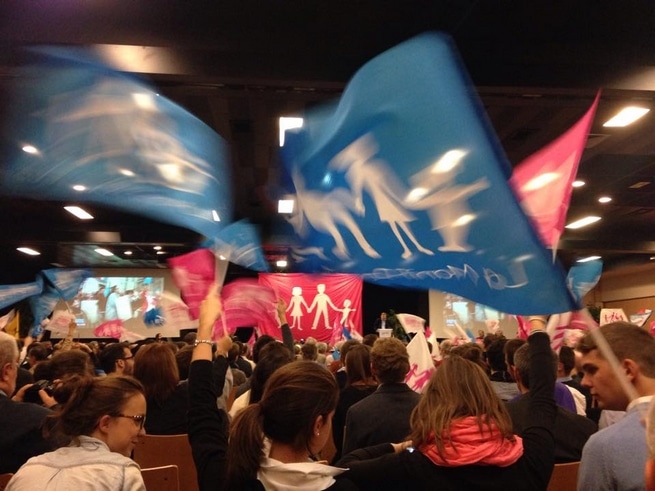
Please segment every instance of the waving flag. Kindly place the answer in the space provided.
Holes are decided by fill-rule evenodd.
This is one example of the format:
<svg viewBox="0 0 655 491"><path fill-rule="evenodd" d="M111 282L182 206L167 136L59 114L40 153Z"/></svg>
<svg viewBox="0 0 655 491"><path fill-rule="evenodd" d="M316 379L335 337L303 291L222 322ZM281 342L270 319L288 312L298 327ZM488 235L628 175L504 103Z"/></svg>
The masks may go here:
<svg viewBox="0 0 655 491"><path fill-rule="evenodd" d="M482 108L447 36L425 33L374 58L356 73L337 104L309 112L302 129L287 131L281 155L296 193L297 211L289 220L297 242L292 255L298 268L311 272L344 272L360 274L365 281L387 285L452 292L508 313L541 314L570 311L575 303L566 288L562 269L549 257L507 183L511 169L482 113Z"/></svg>
<svg viewBox="0 0 655 491"><path fill-rule="evenodd" d="M69 300L76 296L80 287L86 278L93 276L91 270L87 269L78 269L58 268L56 269L50 269L41 271L41 273L52 286L53 285L63 300Z"/></svg>
<svg viewBox="0 0 655 491"><path fill-rule="evenodd" d="M199 315L200 304L206 296L209 289L215 280L215 257L212 251L208 249L199 249L190 253L168 259L168 264L171 269L172 278L176 286L180 289L181 295L184 301L189 308L188 312L191 319L198 319Z"/></svg>
<svg viewBox="0 0 655 491"><path fill-rule="evenodd" d="M544 245L554 251L563 232L571 196L572 186L600 98L599 91L592 105L585 114L575 125L559 138L521 162L514 170L510 182L525 212L531 219Z"/></svg>
<svg viewBox="0 0 655 491"><path fill-rule="evenodd" d="M212 239L208 240L205 246L211 248L216 256L222 256L229 261L249 269L264 272L268 272L270 267L264 256L259 237L255 226L250 223L246 220L241 220L224 228L217 236Z"/></svg>
<svg viewBox="0 0 655 491"><path fill-rule="evenodd" d="M10 306L24 299L41 293L43 286L43 282L32 282L34 283L29 283L14 285L0 286L0 309Z"/></svg>
<svg viewBox="0 0 655 491"><path fill-rule="evenodd" d="M420 394L435 370L434 363L424 333L420 329L406 347L409 356L410 370L407 375L405 381L410 388Z"/></svg>
<svg viewBox="0 0 655 491"><path fill-rule="evenodd" d="M225 143L211 128L140 81L76 55L75 52L49 49L37 52L40 62L25 69L12 98L16 103L8 118L5 133L16 144L0 181L4 193L42 199L97 203L190 229L213 238L223 225L231 220L230 176Z"/></svg>

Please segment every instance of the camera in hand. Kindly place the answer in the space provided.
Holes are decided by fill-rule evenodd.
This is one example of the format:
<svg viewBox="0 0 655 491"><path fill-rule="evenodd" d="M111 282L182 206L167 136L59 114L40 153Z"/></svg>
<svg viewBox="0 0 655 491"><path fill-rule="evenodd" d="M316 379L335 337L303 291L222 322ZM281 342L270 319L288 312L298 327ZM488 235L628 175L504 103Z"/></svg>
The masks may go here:
<svg viewBox="0 0 655 491"><path fill-rule="evenodd" d="M23 401L33 403L42 404L43 402L39 394L39 390L43 389L50 395L52 395L54 390L54 386L53 382L46 380L39 380L26 390L24 394Z"/></svg>

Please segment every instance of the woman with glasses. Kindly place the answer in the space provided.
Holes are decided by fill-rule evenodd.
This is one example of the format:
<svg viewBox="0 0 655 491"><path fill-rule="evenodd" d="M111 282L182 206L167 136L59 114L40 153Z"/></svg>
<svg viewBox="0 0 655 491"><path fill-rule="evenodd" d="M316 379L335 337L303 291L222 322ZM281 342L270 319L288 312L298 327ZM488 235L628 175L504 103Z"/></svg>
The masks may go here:
<svg viewBox="0 0 655 491"><path fill-rule="evenodd" d="M65 381L57 390L69 392L64 403L50 417L53 421L52 430L57 438L71 440L69 445L30 459L19 469L6 488L8 491L69 489L78 491L89 490L145 490L139 466L129 458L140 436L144 433L144 426L146 415L146 400L142 383L129 376L90 378L75 376Z"/></svg>

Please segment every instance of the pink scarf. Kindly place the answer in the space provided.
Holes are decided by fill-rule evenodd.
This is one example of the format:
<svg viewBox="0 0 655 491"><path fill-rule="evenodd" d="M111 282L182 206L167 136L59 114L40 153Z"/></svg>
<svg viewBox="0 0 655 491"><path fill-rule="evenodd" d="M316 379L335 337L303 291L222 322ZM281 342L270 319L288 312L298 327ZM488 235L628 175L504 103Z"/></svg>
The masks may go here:
<svg viewBox="0 0 655 491"><path fill-rule="evenodd" d="M479 429L476 417L465 417L453 421L450 430L450 441L444 441L444 457L438 452L433 434L418 450L431 460L435 464L440 466L455 467L474 464L491 466L506 467L516 462L523 455L523 446L522 439L515 435L513 441L503 437L495 423L491 423L490 427L485 425L482 434Z"/></svg>

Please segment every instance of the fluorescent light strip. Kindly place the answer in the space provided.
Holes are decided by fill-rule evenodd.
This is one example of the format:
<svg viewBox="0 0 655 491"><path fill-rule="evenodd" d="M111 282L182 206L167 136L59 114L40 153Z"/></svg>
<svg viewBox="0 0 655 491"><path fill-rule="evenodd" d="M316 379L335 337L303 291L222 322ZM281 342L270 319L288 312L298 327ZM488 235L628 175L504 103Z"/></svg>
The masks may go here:
<svg viewBox="0 0 655 491"><path fill-rule="evenodd" d="M282 199L278 200L278 213L281 214L289 214L293 213L294 207L294 203L295 203L293 199Z"/></svg>
<svg viewBox="0 0 655 491"><path fill-rule="evenodd" d="M280 268L286 268L288 264L286 260L279 260L277 261L276 262L276 266Z"/></svg>
<svg viewBox="0 0 655 491"><path fill-rule="evenodd" d="M115 255L110 251L106 249L102 248L96 248L94 251L99 254L107 257Z"/></svg>
<svg viewBox="0 0 655 491"><path fill-rule="evenodd" d="M79 207L75 206L65 206L64 209L78 218L84 220L92 219L95 218L83 209Z"/></svg>
<svg viewBox="0 0 655 491"><path fill-rule="evenodd" d="M571 229L578 229L599 221L602 217L593 216L589 216L573 222L565 226L567 227L564 228Z"/></svg>
<svg viewBox="0 0 655 491"><path fill-rule="evenodd" d="M25 254L33 256L37 256L41 254L41 253L35 250L28 247L18 247L17 250Z"/></svg>
<svg viewBox="0 0 655 491"><path fill-rule="evenodd" d="M589 262L589 261L601 259L601 256L593 255L594 256L589 256L584 258L578 259L576 262L580 263Z"/></svg>
<svg viewBox="0 0 655 491"><path fill-rule="evenodd" d="M614 117L604 123L602 127L624 127L635 122L649 112L651 109L633 106L628 106L619 111Z"/></svg>

